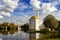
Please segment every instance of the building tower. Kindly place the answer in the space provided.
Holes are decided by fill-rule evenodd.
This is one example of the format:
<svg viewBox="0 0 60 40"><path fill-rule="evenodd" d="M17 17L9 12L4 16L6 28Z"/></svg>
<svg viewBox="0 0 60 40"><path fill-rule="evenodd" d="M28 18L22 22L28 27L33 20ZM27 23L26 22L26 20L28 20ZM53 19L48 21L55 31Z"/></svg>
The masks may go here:
<svg viewBox="0 0 60 40"><path fill-rule="evenodd" d="M38 16L32 16L29 21L29 28L30 30L34 30L39 31L40 29L39 28L40 24L40 20L39 20Z"/></svg>
<svg viewBox="0 0 60 40"><path fill-rule="evenodd" d="M32 16L29 21L29 30L33 30L38 31L40 30L39 25L40 27L40 21L38 16ZM30 35L30 40L37 39L39 38L40 33L30 33L29 37Z"/></svg>

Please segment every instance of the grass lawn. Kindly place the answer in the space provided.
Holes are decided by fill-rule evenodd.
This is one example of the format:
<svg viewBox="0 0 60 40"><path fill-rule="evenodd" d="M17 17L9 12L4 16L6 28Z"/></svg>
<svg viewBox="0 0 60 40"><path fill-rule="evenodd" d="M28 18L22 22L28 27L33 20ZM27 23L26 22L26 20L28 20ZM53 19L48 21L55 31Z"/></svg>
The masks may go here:
<svg viewBox="0 0 60 40"><path fill-rule="evenodd" d="M51 39L47 39L50 40L60 40L60 38L53 38Z"/></svg>
<svg viewBox="0 0 60 40"><path fill-rule="evenodd" d="M37 39L40 40L60 40L60 38L52 38L50 39Z"/></svg>

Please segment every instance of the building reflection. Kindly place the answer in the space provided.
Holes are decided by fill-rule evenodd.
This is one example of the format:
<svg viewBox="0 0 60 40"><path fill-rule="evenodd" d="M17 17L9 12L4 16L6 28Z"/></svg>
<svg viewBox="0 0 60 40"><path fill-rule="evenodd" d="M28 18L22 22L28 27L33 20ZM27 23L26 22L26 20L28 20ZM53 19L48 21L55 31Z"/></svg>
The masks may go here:
<svg viewBox="0 0 60 40"><path fill-rule="evenodd" d="M29 40L36 40L40 38L40 33L29 33Z"/></svg>

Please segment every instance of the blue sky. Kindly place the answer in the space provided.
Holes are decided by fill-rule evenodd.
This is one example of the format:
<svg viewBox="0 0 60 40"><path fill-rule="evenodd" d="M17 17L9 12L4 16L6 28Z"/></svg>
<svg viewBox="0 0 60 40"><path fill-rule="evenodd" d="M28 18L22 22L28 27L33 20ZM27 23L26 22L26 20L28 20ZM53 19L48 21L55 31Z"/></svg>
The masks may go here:
<svg viewBox="0 0 60 40"><path fill-rule="evenodd" d="M31 0L0 0L0 20L1 24L3 22L12 22L18 24L18 23L23 24L28 22L30 17L37 14L37 13L34 9L32 5L30 4ZM52 14L57 20L60 20L60 0L37 0L40 2L39 6L40 4L40 9L42 9L38 12L40 12L39 16L40 14L40 19L43 20L45 16L46 17L48 14ZM34 2L35 3L36 3L34 0L33 0ZM35 6L36 6L37 5L35 5Z"/></svg>

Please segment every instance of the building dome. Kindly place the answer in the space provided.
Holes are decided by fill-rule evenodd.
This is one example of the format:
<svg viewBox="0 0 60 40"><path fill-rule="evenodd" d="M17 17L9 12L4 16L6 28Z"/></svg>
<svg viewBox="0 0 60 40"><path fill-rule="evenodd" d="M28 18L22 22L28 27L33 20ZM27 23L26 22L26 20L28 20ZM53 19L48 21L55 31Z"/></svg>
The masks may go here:
<svg viewBox="0 0 60 40"><path fill-rule="evenodd" d="M31 19L38 19L38 16L32 16Z"/></svg>

